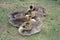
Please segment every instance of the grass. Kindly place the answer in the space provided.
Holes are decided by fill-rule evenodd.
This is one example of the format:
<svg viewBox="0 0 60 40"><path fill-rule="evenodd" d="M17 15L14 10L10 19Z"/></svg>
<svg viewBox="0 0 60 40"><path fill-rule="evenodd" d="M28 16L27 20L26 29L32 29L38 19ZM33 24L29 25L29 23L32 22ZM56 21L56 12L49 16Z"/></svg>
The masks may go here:
<svg viewBox="0 0 60 40"><path fill-rule="evenodd" d="M28 0L29 1L25 0L0 0L0 39L5 40L60 40L60 5L58 5L55 1L43 0L30 0L32 1ZM8 14L16 11L21 11L25 10L23 11L27 10L27 8L32 4L33 6L33 4L41 6L45 8L46 8L48 15L45 19L44 24L40 33L34 35L28 36L23 36L19 34L17 29L8 23L8 18L9 20L8 15ZM1 28L2 28L2 29L1 30Z"/></svg>

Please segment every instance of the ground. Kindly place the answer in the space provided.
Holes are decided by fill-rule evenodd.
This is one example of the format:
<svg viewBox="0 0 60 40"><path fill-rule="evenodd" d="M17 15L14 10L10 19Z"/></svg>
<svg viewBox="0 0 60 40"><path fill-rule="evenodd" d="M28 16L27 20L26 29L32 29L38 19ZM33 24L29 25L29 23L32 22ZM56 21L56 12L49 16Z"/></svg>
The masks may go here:
<svg viewBox="0 0 60 40"><path fill-rule="evenodd" d="M0 0L0 39L5 40L60 40L60 5L58 5L55 1L41 0ZM44 26L43 24L42 29L40 33L34 35L28 36L23 36L19 34L17 29L8 23L8 18L9 20L8 15L8 14L16 11L22 11L22 10L26 11L26 10L31 4L34 5L32 4L38 5L43 7L48 11L45 11L49 14L48 15L45 19L44 22Z"/></svg>

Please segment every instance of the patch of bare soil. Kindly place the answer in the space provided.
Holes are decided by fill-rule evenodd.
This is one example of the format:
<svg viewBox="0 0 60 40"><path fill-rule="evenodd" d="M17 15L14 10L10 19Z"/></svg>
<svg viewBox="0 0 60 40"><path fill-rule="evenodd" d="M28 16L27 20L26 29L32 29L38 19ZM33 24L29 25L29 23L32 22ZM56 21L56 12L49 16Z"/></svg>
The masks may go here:
<svg viewBox="0 0 60 40"><path fill-rule="evenodd" d="M7 32L7 29L5 28L6 27L0 26L0 32L3 32L1 33L6 32Z"/></svg>
<svg viewBox="0 0 60 40"><path fill-rule="evenodd" d="M2 2L4 3L0 3L0 7L7 8L12 8L16 7L17 3L13 3L11 4L7 2Z"/></svg>

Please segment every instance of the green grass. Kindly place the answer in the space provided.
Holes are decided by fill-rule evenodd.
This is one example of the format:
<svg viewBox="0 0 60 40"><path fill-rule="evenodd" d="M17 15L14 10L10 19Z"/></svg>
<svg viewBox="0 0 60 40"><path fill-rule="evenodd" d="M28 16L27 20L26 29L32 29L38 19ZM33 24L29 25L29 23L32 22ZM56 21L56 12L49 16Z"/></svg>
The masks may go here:
<svg viewBox="0 0 60 40"><path fill-rule="evenodd" d="M60 40L60 5L57 4L56 1L42 0L30 0L32 1L28 0L29 1L25 0L0 0L0 29L1 27L5 29L5 31L1 30L0 31L1 31L0 34L0 38L3 40ZM32 4L33 6L33 4L41 6L45 8L46 8L48 15L45 19L44 24L40 33L34 35L28 36L23 36L19 34L17 29L8 23L9 17L8 19L8 14L16 11L22 11L27 10L27 8Z"/></svg>

